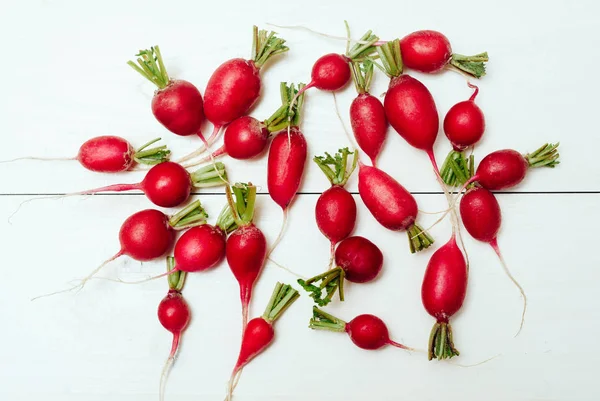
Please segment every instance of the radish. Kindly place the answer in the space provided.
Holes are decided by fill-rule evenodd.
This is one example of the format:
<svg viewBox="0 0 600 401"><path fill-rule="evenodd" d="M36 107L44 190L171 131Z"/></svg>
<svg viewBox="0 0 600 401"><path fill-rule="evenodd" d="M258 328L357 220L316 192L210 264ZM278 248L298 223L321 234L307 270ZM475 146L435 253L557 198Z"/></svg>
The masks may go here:
<svg viewBox="0 0 600 401"><path fill-rule="evenodd" d="M458 351L454 346L452 331L449 320L462 306L466 294L468 275L468 268L463 254L457 245L454 232L451 239L431 256L424 275L421 292L422 302L426 310L436 321L431 332L429 343L428 359L444 359L459 355Z"/></svg>
<svg viewBox="0 0 600 401"><path fill-rule="evenodd" d="M123 138L115 136L98 136L90 139L82 144L76 157L68 158L22 157L4 161L0 161L0 163L5 163L20 160L40 160L44 161L67 160L77 160L86 169L96 172L115 173L130 170L137 163L151 165L155 165L169 160L170 152L165 145L147 149L151 145L160 140L162 138L157 138L147 143L138 149L136 151L129 142Z"/></svg>
<svg viewBox="0 0 600 401"><path fill-rule="evenodd" d="M366 238L358 236L353 236L345 239L340 242L335 252L335 262L337 267L326 272L306 280L299 279L298 282L310 295L314 302L320 306L325 306L331 301L334 294L338 291L340 301L344 301L344 279L356 283L365 283L374 280L378 275L381 270L383 263L383 254L377 246ZM325 298L322 293L324 289L326 293ZM314 285L320 281L320 285Z"/></svg>
<svg viewBox="0 0 600 401"><path fill-rule="evenodd" d="M246 184L238 183L230 189L227 185L227 199L236 224L238 228L229 235L226 244L226 258L231 270L239 284L242 309L242 326L244 330L248 322L248 310L254 285L262 269L266 256L267 246L265 237L261 230L253 224L254 208L256 197L256 187L250 183ZM232 188L235 195L235 203L231 193Z"/></svg>
<svg viewBox="0 0 600 401"><path fill-rule="evenodd" d="M376 166L376 159L380 152L386 137L388 126L383 105L379 99L369 93L370 84L373 76L373 64L370 60L366 60L361 63L353 62L351 65L353 79L358 95L352 102L350 108L350 119L352 130L360 148L370 157L373 166Z"/></svg>
<svg viewBox="0 0 600 401"><path fill-rule="evenodd" d="M392 177L378 168L364 165L359 161L358 189L361 198L373 216L381 225L390 230L397 231L407 231L411 253L415 253L427 248L434 242L433 238L416 223L418 208L416 201L410 192L401 185Z"/></svg>
<svg viewBox="0 0 600 401"><path fill-rule="evenodd" d="M523 326L527 305L527 299L524 290L512 275L509 270L500 251L497 241L497 235L500 228L502 219L500 207L495 197L491 192L484 188L478 187L472 187L462 196L460 204L460 212L463 223L466 229L472 237L479 241L487 243L491 246L497 255L507 276L519 290L523 298L523 307L520 325L517 335L519 334Z"/></svg>
<svg viewBox="0 0 600 401"><path fill-rule="evenodd" d="M444 182L451 186L457 186L465 182L464 177L458 178L453 170L469 171L469 159L465 159L463 152L465 149L476 144L481 138L485 130L485 120L484 115L480 108L475 104L475 99L479 91L477 86L468 83L469 87L476 89L468 100L460 102L451 107L444 119L444 131L447 137L453 145L453 150L449 153L444 162L440 174ZM459 165L453 169L451 165Z"/></svg>
<svg viewBox="0 0 600 401"><path fill-rule="evenodd" d="M358 150L353 151L353 160L349 169L347 169L348 157L351 154L347 147L339 150L333 157L327 153L323 156L316 156L312 159L326 175L331 184L330 188L321 194L317 201L315 208L315 216L318 227L325 237L330 241L331 247L331 256L333 259L334 248L337 243L350 235L354 228L356 220L356 204L353 197L344 187L352 173L356 167L358 160Z"/></svg>
<svg viewBox="0 0 600 401"><path fill-rule="evenodd" d="M167 257L167 271L172 273L168 276L169 290L168 294L163 298L158 307L158 318L162 326L167 330L172 333L173 337L171 351L162 371L160 382L159 396L161 401L164 401L164 396L166 383L170 370L174 363L175 357L179 347L181 335L188 325L191 317L190 308L181 293L185 282L186 272L172 272L174 268L174 259L171 257Z"/></svg>
<svg viewBox="0 0 600 401"><path fill-rule="evenodd" d="M205 139L201 131L201 127L204 120L203 101L200 91L191 83L187 81L171 79L166 70L159 47L155 46L147 50L140 50L137 56L137 65L132 61L127 61L130 66L151 82L157 86L151 105L153 115L164 127L177 135L184 136L196 134L206 143Z"/></svg>
<svg viewBox="0 0 600 401"><path fill-rule="evenodd" d="M173 162L165 162L154 166L147 172L145 177L140 183L132 184L116 184L89 190L73 193L67 195L91 195L102 192L118 192L134 190L141 190L151 202L158 206L165 207L175 207L187 201L193 188L200 188L220 186L225 184L227 177L225 167L223 163L217 163L214 165L208 165L199 169L192 173L187 172L181 165Z"/></svg>
<svg viewBox="0 0 600 401"><path fill-rule="evenodd" d="M452 49L449 41L446 36L439 32L431 30L422 30L411 33L400 40L400 46L402 54L402 58L406 67L419 71L429 73L435 73L440 71L445 68L455 68L474 77L479 78L485 75L485 63L489 60L487 52L480 53L473 56L468 56L452 53Z"/></svg>
<svg viewBox="0 0 600 401"><path fill-rule="evenodd" d="M349 322L344 321L331 315L316 307L313 307L313 317L310 321L309 326L311 329L332 331L335 332L346 332L354 344L360 348L368 350L376 350L388 345L407 350L414 350L404 345L393 341L389 337L389 332L387 327L381 319L371 314L364 314L357 316Z"/></svg>
<svg viewBox="0 0 600 401"><path fill-rule="evenodd" d="M263 315L249 321L247 326L244 331L239 355L230 378L226 400L231 400L233 392L243 368L253 359L259 354L263 352L272 342L274 338L274 334L273 324L295 301L299 296L298 292L289 285L277 283Z"/></svg>

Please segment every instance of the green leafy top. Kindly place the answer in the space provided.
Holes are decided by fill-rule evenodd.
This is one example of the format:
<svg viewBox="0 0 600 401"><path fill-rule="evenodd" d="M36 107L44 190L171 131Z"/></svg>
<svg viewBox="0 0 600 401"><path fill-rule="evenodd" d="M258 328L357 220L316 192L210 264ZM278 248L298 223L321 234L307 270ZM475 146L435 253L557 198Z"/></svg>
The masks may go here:
<svg viewBox="0 0 600 401"><path fill-rule="evenodd" d="M321 274L306 280L298 279L297 282L306 290L317 305L321 306L325 306L330 303L337 290L339 295L340 301L344 301L344 286L345 272L340 266ZM324 290L326 294L322 294ZM316 283L320 283L317 286Z"/></svg>
<svg viewBox="0 0 600 401"><path fill-rule="evenodd" d="M169 223L171 227L177 230L181 230L200 225L205 224L208 217L208 215L202 206L200 200L196 200L175 214L169 219Z"/></svg>
<svg viewBox="0 0 600 401"><path fill-rule="evenodd" d="M170 82L169 76L163 62L159 47L155 46L148 49L139 51L137 60L138 66L132 61L128 61L127 64L137 71L160 89L164 89Z"/></svg>
<svg viewBox="0 0 600 401"><path fill-rule="evenodd" d="M333 156L326 152L325 151L325 156L315 156L313 160L325 174L333 186L334 185L344 186L355 169L358 162L358 149L351 153L348 148L338 149L338 152ZM353 153L353 159L349 169L348 168L348 156Z"/></svg>
<svg viewBox="0 0 600 401"><path fill-rule="evenodd" d="M236 225L241 227L251 224L254 216L254 208L256 197L256 187L251 184L253 183L236 183L231 187L227 186L226 189L227 200L234 220ZM235 201L233 200L232 191L235 196Z"/></svg>
<svg viewBox="0 0 600 401"><path fill-rule="evenodd" d="M561 162L558 160L559 156L557 149L560 143L553 144L549 143L546 143L535 151L524 156L528 163L530 167L548 167L553 168Z"/></svg>
<svg viewBox="0 0 600 401"><path fill-rule="evenodd" d="M299 83L297 88L293 83L288 86L286 82L280 82L280 92L282 105L267 119L263 123L270 133L278 132L290 126L298 126L300 121L302 108L304 99L304 92L302 92L298 95L299 91L305 87L304 83ZM293 105L290 104L294 101Z"/></svg>
<svg viewBox="0 0 600 401"><path fill-rule="evenodd" d="M458 69L463 72L474 77L479 78L486 75L485 62L489 61L489 58L487 52L483 52L472 56L466 56L459 54L453 54L450 60L450 64Z"/></svg>
<svg viewBox="0 0 600 401"><path fill-rule="evenodd" d="M363 60L375 53L377 48L374 44L379 41L379 37L373 34L371 30L369 30L349 49L347 50L346 55L350 60L354 61L358 61ZM349 31L347 22L345 21L348 32Z"/></svg>
<svg viewBox="0 0 600 401"><path fill-rule="evenodd" d="M384 67L374 64L391 78L396 77L401 75L403 71L403 65L400 47L400 39L396 39L385 43L377 47L377 51Z"/></svg>
<svg viewBox="0 0 600 401"><path fill-rule="evenodd" d="M271 297L263 314L263 319L271 323L277 320L296 300L300 296L297 290L287 284L284 284L277 282Z"/></svg>
<svg viewBox="0 0 600 401"><path fill-rule="evenodd" d="M169 160L171 153L166 145L158 146L153 148L147 149L151 145L161 140L161 138L157 138L145 144L136 150L133 155L133 158L137 163L149 165L155 165Z"/></svg>
<svg viewBox="0 0 600 401"><path fill-rule="evenodd" d="M336 332L344 332L346 328L346 322L334 316L329 314L322 310L316 307L313 307L313 316L309 323L309 328L313 329L322 330L326 330Z"/></svg>
<svg viewBox="0 0 600 401"><path fill-rule="evenodd" d="M286 52L290 49L284 45L285 40L277 37L275 32L269 32L265 30L261 30L259 31L257 26L253 26L253 36L252 55L252 59L259 70L268 60L272 56Z"/></svg>
<svg viewBox="0 0 600 401"><path fill-rule="evenodd" d="M367 59L361 62L355 62L351 63L351 70L354 84L357 91L360 94L368 93L369 91L374 72L373 61L369 59Z"/></svg>

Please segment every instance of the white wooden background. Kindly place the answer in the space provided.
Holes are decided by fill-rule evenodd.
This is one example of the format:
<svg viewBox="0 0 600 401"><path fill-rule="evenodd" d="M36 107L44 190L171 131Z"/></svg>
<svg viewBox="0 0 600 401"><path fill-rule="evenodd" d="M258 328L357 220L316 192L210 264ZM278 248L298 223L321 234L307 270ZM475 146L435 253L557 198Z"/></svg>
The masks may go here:
<svg viewBox="0 0 600 401"><path fill-rule="evenodd" d="M198 139L172 136L153 119L149 106L153 88L125 64L140 49L159 43L171 76L190 80L203 89L211 72L225 59L249 56L252 24L267 28L266 23L299 24L343 36L343 18L350 22L355 38L371 27L386 40L426 27L446 33L458 53L472 54L487 50L492 58L477 101L486 114L488 129L476 154L507 147L529 152L547 141L561 141L561 164L556 170L532 171L524 183L510 192L497 195L505 218L499 242L509 264L529 295L529 309L523 333L515 339L522 299L503 273L490 247L467 240L472 264L466 304L453 321L456 343L462 355L453 363L471 364L500 355L484 365L468 368L426 360L425 355L388 348L373 353L358 349L342 334L309 331L310 299L304 295L276 325L276 343L245 370L236 393L239 401L264 400L464 400L597 400L600 396L596 380L600 351L594 344L600 334L598 286L600 259L595 252L600 196L600 170L595 156L600 143L596 124L600 37L597 1L496 2L446 1L383 2L333 1L126 2L26 1L3 1L0 17L2 95L0 99L1 160L24 155L73 156L84 139L101 134L120 135L137 144L161 135L177 157L196 147ZM125 194L37 201L26 204L9 225L7 218L21 202L39 194L58 194L118 182L137 182L144 174L101 175L88 172L73 162L0 164L0 231L4 271L0 286L0 400L91 401L136 401L157 398L158 378L172 339L156 320L156 306L167 290L164 280L133 287L94 281L78 295L66 294L30 303L31 297L64 287L67 281L84 275L118 249L117 232L126 216L152 205L140 194ZM225 263L211 272L190 277L184 293L194 312L167 390L167 400L221 400L239 345L240 318L237 285ZM386 231L373 220L358 198L359 216L356 233L372 239L385 252L384 272L375 283L347 287L347 302L329 308L345 320L361 313L375 313L385 320L394 339L424 349L433 321L420 304L420 283L431 251L409 255L405 235ZM301 192L291 209L288 230L273 258L308 276L323 270L328 258L328 243L319 233L312 215L318 192L327 188L327 181L310 162ZM343 52L344 43L299 31L279 30L292 50L263 70L264 92L252 114L263 119L279 106L278 82L307 80L313 60L326 52ZM432 211L446 208L425 156L411 148L391 129L379 164L415 193L421 209ZM348 145L329 94L310 91L307 98L303 128L313 155ZM265 158L249 163L226 161L231 179L255 182L261 186L256 221L272 242L282 221L280 211L266 194ZM441 115L471 93L461 76L449 72L435 76L416 74L432 91ZM138 279L164 271L164 261L140 264L125 257L106 267L103 276ZM258 282L251 314L261 314L275 280L293 281L295 277L269 264ZM214 218L225 201L219 190L199 197ZM350 86L338 96L344 119L355 90ZM439 247L450 236L447 220L433 229ZM435 147L440 163L450 147L442 134ZM372 93L385 92L386 78L378 74ZM424 226L436 220L434 216L421 215ZM356 175L349 186L356 191Z"/></svg>

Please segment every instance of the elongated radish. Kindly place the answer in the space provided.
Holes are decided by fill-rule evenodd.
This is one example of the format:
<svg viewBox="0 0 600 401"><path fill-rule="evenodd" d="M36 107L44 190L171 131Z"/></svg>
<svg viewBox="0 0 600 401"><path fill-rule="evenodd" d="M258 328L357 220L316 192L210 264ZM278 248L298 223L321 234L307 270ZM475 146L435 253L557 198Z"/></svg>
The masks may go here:
<svg viewBox="0 0 600 401"><path fill-rule="evenodd" d="M519 334L523 326L527 305L527 299L524 290L510 272L500 251L497 240L497 236L500 229L502 219L500 207L495 197L491 192L484 188L478 187L472 187L462 196L460 204L460 213L464 226L471 236L477 240L490 244L499 259L506 274L513 283L519 290L523 298L523 307L519 329L516 335Z"/></svg>
<svg viewBox="0 0 600 401"><path fill-rule="evenodd" d="M292 305L299 296L298 292L289 285L285 284L277 283L263 315L249 321L244 331L239 355L230 378L226 400L230 401L232 399L233 391L243 368L253 359L262 352L273 342L275 333L273 327L274 322Z"/></svg>
<svg viewBox="0 0 600 401"><path fill-rule="evenodd" d="M466 56L459 54L452 53L452 49L449 41L446 36L439 32L431 30L422 30L408 34L400 40L400 44L403 60L406 67L415 70L428 73L435 73L440 71L445 68L455 68L474 77L479 78L485 75L485 63L489 60L487 52L480 53L473 56Z"/></svg>
<svg viewBox="0 0 600 401"><path fill-rule="evenodd" d="M363 314L357 316L348 323L318 308L313 306L313 317L309 323L309 328L317 330L324 330L336 332L343 332L347 333L353 343L360 348L368 350L376 350L388 345L407 350L413 349L401 344L390 340L388 328L380 318L370 314Z"/></svg>
<svg viewBox="0 0 600 401"><path fill-rule="evenodd" d="M461 307L466 295L468 275L468 268L464 257L456 242L455 235L453 233L451 239L434 253L431 257L424 275L421 292L422 302L426 310L436 321L431 332L429 343L428 359L444 359L459 355L458 351L454 346L452 331L449 320Z"/></svg>
<svg viewBox="0 0 600 401"><path fill-rule="evenodd" d="M202 188L220 186L224 185L227 176L224 164L220 163L205 166L192 173L190 173L177 163L171 162L164 162L152 167L141 182L134 184L116 184L89 190L73 193L67 195L90 195L102 192L118 192L134 190L141 190L151 202L158 206L165 207L175 207L187 201L193 188Z"/></svg>
<svg viewBox="0 0 600 401"><path fill-rule="evenodd" d="M227 187L227 199L237 227L229 236L226 243L226 258L232 272L239 284L242 309L242 326L244 331L248 322L249 306L254 285L263 267L266 256L267 246L265 237L261 230L254 225L253 221L256 196L256 187L250 183L246 184L238 183L231 188ZM232 196L232 189L235 196L235 202Z"/></svg>
<svg viewBox="0 0 600 401"><path fill-rule="evenodd" d="M363 201L373 216L381 225L390 230L397 231L407 231L411 253L417 252L427 248L434 242L433 238L416 223L418 211L417 203L411 193L407 190L392 177L378 168L364 165L359 160L358 188L360 196Z"/></svg>
<svg viewBox="0 0 600 401"><path fill-rule="evenodd" d="M206 143L205 139L201 131L201 127L204 120L203 100L200 91L190 82L183 80L170 79L165 67L159 47L155 46L145 50L140 50L138 54L137 63L128 60L129 65L157 87L151 103L152 112L156 119L166 128L177 135L184 136L196 134Z"/></svg>
<svg viewBox="0 0 600 401"><path fill-rule="evenodd" d="M469 87L476 89L468 100L460 102L451 107L444 119L443 125L445 134L453 146L453 150L449 152L440 171L440 175L445 183L451 186L458 186L467 180L463 177L457 177L454 171L458 169L461 171L469 171L469 158L465 158L463 151L468 148L476 144L481 138L485 130L485 118L483 112L475 103L475 99L479 91L477 86L468 83ZM452 168L456 163L457 167Z"/></svg>
<svg viewBox="0 0 600 401"><path fill-rule="evenodd" d="M77 160L85 168L93 172L115 173L129 170L137 163L151 165L155 165L169 160L170 152L165 145L148 149L148 147L162 138L157 138L145 144L136 150L133 147L126 139L115 136L98 136L90 139L82 144L76 157L67 158L21 157L4 161L0 161L0 163L14 162L20 160L38 160L45 161L68 160Z"/></svg>
<svg viewBox="0 0 600 401"><path fill-rule="evenodd" d="M191 318L191 311L181 292L185 282L186 272L173 272L168 276L169 290L168 294L163 298L158 307L158 318L162 326L173 335L171 350L163 368L161 375L159 391L159 397L160 401L164 400L166 382L171 369L174 363L176 355L178 351L182 333L187 327ZM174 259L171 257L167 257L167 272L173 271L174 267Z"/></svg>
<svg viewBox="0 0 600 401"><path fill-rule="evenodd" d="M350 120L353 133L356 140L359 146L370 158L373 166L376 166L376 160L384 143L387 134L388 124L384 107L380 100L369 93L370 84L373 76L373 64L370 60L366 60L361 63L355 62L351 63L352 76L358 95L352 102L350 108Z"/></svg>
<svg viewBox="0 0 600 401"><path fill-rule="evenodd" d="M383 254L377 246L366 238L358 236L353 236L345 239L340 242L335 251L335 264L337 267L307 280L299 279L298 282L310 295L318 306L326 306L331 300L337 291L341 302L344 301L344 279L356 283L365 283L374 280L378 275L381 270L383 263Z"/></svg>

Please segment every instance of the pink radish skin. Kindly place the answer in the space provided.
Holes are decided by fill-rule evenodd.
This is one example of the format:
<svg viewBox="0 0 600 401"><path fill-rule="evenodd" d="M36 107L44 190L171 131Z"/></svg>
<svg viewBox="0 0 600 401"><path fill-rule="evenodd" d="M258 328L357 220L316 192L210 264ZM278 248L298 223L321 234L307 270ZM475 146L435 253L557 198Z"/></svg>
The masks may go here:
<svg viewBox="0 0 600 401"><path fill-rule="evenodd" d="M384 107L379 99L367 93L362 93L357 96L350 105L350 119L352 130L360 148L368 155L371 160L373 166L376 166L376 160L381 150L386 137L388 126Z"/></svg>
<svg viewBox="0 0 600 401"><path fill-rule="evenodd" d="M354 228L356 220L356 204L352 195L345 189L339 186L333 186L322 193L318 199L315 209L316 222L320 230L329 240L333 245L350 235Z"/></svg>
<svg viewBox="0 0 600 401"><path fill-rule="evenodd" d="M403 64L407 67L419 71L429 73L439 72L447 65L451 58L452 50L450 43L446 36L437 31L427 30L423 30L409 34L400 40L400 44Z"/></svg>
<svg viewBox="0 0 600 401"><path fill-rule="evenodd" d="M469 86L475 89L470 99L458 103L451 107L444 119L443 125L445 134L452 144L455 151L461 151L477 143L481 138L485 130L485 118L483 112L474 102L479 90L477 86L469 84Z"/></svg>
<svg viewBox="0 0 600 401"><path fill-rule="evenodd" d="M520 183L525 177L529 166L527 160L519 152L510 149L506 149L491 153L484 157L479 164L474 177L470 181L477 182L486 189L493 190L498 190L512 187Z"/></svg>
<svg viewBox="0 0 600 401"><path fill-rule="evenodd" d="M383 254L377 246L366 238L359 236L349 237L341 241L337 247L335 253L335 263L345 271L345 279L351 282L358 283L365 283L374 280L379 274L382 268L383 262Z"/></svg>
<svg viewBox="0 0 600 401"><path fill-rule="evenodd" d="M269 132L264 124L257 120L249 116L243 116L233 121L226 129L224 135L224 146L226 151L232 158L236 159L245 160L250 159L259 155L265 150L269 136Z"/></svg>
<svg viewBox="0 0 600 401"><path fill-rule="evenodd" d="M186 136L200 133L202 124L204 120L203 104L203 100L199 90L192 83L182 80L171 80L169 84L164 89L160 89L156 91L151 103L152 113L161 124L170 131L181 136Z"/></svg>
<svg viewBox="0 0 600 401"><path fill-rule="evenodd" d="M83 167L91 171L113 173L129 170L134 163L133 156L135 151L129 142L122 138L114 136L101 136L90 139L82 144L77 155L77 159Z"/></svg>
<svg viewBox="0 0 600 401"><path fill-rule="evenodd" d="M220 228L207 224L195 227L188 230L180 237L176 243L174 251L175 261L175 270L192 273L204 271L216 266L225 257L226 238L225 233Z"/></svg>
<svg viewBox="0 0 600 401"><path fill-rule="evenodd" d="M117 255L126 255L137 261L149 261L164 255L171 246L173 242L174 234L168 222L168 217L163 213L154 209L148 209L136 213L125 220L119 232L119 241L121 245L121 249Z"/></svg>
<svg viewBox="0 0 600 401"><path fill-rule="evenodd" d="M304 90L314 87L321 90L330 91L336 91L344 87L349 82L351 75L349 64L350 59L346 56L334 53L330 53L319 58L314 64L311 73L311 82L307 84Z"/></svg>

